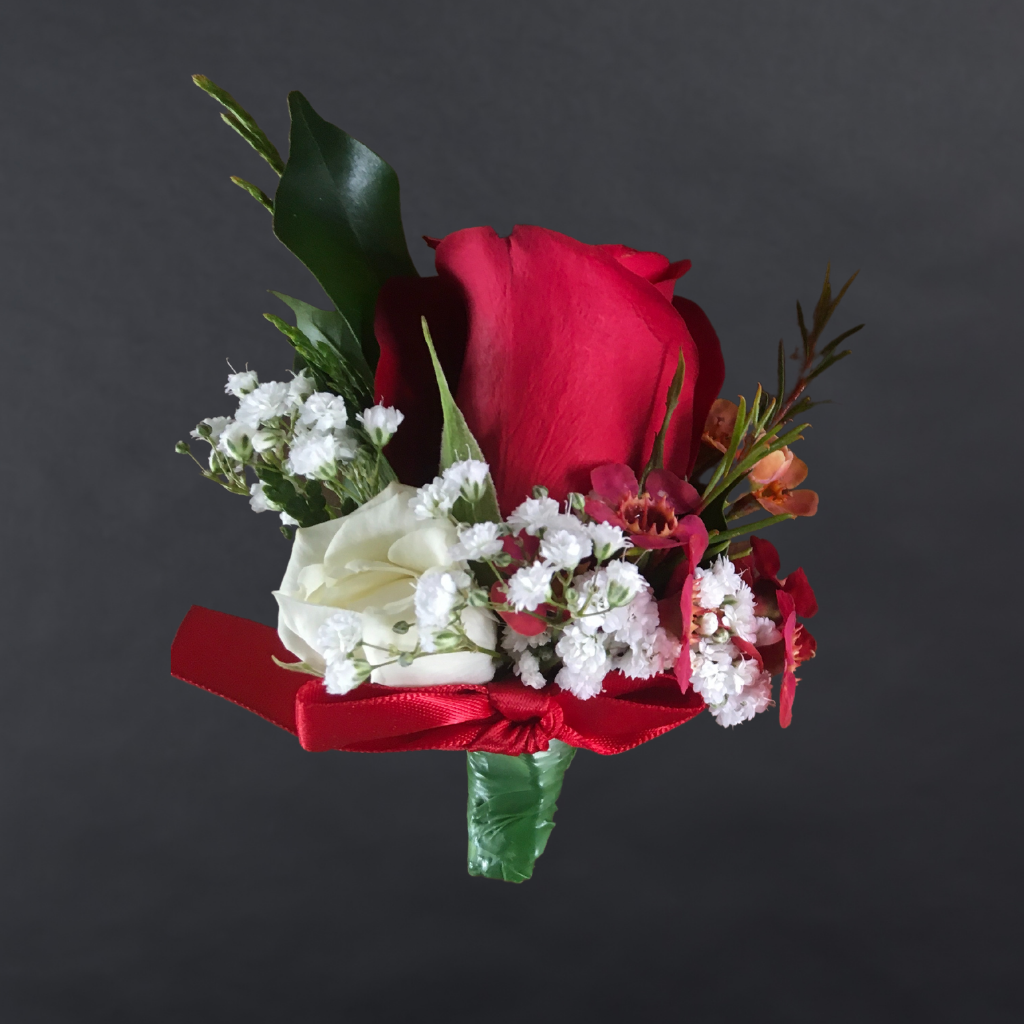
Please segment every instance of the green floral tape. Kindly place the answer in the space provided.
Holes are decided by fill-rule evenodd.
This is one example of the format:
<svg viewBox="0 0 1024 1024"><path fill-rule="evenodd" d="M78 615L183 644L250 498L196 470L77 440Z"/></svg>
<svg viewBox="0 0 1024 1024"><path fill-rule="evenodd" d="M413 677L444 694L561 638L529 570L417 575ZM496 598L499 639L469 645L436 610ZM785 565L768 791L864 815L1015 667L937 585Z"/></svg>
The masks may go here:
<svg viewBox="0 0 1024 1024"><path fill-rule="evenodd" d="M521 883L531 877L536 859L542 854L554 824L553 818L565 773L576 751L573 747L553 738L547 751L516 756L471 751L467 755L468 791L468 874Z"/></svg>

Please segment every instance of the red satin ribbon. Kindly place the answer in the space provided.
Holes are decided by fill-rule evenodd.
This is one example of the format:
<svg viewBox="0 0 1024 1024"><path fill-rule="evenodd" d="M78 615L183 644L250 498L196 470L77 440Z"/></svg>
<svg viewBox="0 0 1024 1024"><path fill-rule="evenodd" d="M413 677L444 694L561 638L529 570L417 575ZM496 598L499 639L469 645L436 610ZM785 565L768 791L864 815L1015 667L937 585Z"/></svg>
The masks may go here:
<svg viewBox="0 0 1024 1024"><path fill-rule="evenodd" d="M174 677L220 695L297 735L302 746L309 751L339 750L377 752L429 749L475 750L514 755L545 750L552 738L602 754L617 754L654 738L696 716L706 705L692 689L682 694L674 675L662 675L639 681L614 672L604 679L604 693L583 702L552 684L537 692L517 682L496 682L485 685L459 684L401 688L364 684L343 697L326 693L321 680L280 668L271 659L291 660L273 628L251 621L193 605L180 626L172 646L171 670Z"/></svg>

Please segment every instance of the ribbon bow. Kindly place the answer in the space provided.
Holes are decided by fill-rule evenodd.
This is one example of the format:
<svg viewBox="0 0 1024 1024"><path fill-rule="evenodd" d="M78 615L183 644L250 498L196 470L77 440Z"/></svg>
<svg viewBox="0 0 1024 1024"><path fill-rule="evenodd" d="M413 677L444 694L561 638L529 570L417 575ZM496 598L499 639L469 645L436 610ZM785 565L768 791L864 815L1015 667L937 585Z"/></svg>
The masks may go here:
<svg viewBox="0 0 1024 1024"><path fill-rule="evenodd" d="M706 705L692 690L682 693L675 676L662 674L643 681L609 673L601 694L584 702L552 685L535 691L518 682L498 681L483 685L456 684L422 687L391 687L365 683L346 695L328 695L321 680L278 667L271 658L289 656L272 627L193 605L180 626L172 646L171 669L173 676L226 698L295 734L304 748L311 751L338 750L376 752L430 749L475 750L512 755L545 751L552 738L602 754L617 754L654 738L696 716Z"/></svg>

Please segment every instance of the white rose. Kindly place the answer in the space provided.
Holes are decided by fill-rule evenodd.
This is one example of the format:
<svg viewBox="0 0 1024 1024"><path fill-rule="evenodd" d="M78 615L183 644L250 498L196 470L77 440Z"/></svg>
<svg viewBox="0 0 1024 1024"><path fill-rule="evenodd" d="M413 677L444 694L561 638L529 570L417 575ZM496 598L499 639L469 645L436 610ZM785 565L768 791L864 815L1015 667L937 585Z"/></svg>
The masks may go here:
<svg viewBox="0 0 1024 1024"><path fill-rule="evenodd" d="M279 590L273 593L279 605L278 633L285 647L316 670L325 671L325 661L315 647L318 630L337 608L359 612L363 621L364 658L373 666L393 660L386 651L391 645L403 651L414 650L418 638L414 600L416 579L430 568L454 565L448 551L459 539L455 528L448 520L417 520L409 504L417 489L393 482L380 494L347 516L296 531L292 554ZM406 668L393 663L374 669L369 681L390 686L423 686L447 683L487 683L494 677L494 663L489 655L469 652L421 656ZM495 617L484 609L468 608L461 615L466 633L473 642L489 649L495 648L497 631ZM394 623L404 620L412 625L407 634L393 632Z"/></svg>

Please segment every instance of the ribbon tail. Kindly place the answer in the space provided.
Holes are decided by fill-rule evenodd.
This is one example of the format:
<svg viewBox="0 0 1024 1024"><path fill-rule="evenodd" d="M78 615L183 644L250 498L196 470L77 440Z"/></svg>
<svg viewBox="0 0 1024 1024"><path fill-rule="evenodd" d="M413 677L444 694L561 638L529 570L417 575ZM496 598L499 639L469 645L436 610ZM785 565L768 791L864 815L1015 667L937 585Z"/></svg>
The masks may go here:
<svg viewBox="0 0 1024 1024"><path fill-rule="evenodd" d="M286 651L274 630L260 623L193 605L179 627L171 649L171 672L176 678L218 695L297 735L295 694L311 677L280 668L273 663L272 656L288 661L293 657Z"/></svg>

